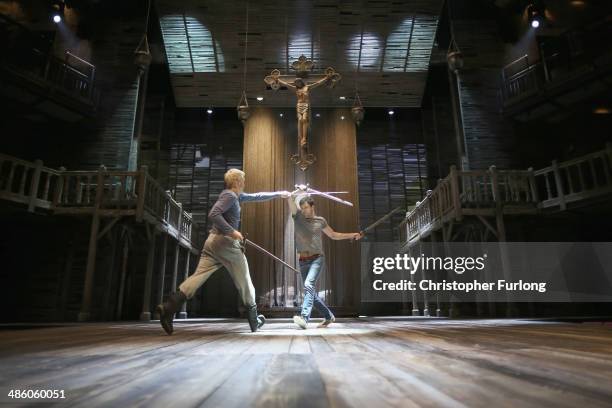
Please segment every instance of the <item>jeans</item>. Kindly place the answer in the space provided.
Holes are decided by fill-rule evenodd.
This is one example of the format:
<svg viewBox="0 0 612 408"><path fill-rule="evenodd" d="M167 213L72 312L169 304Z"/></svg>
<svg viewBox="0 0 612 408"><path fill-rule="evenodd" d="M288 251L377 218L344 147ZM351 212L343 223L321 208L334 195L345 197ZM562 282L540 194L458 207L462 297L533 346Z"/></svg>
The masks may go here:
<svg viewBox="0 0 612 408"><path fill-rule="evenodd" d="M331 319L333 315L329 309L323 301L318 295L316 291L316 283L324 264L324 257L321 256L313 260L299 261L300 270L304 284L305 293L302 308L301 314L304 319L308 321L312 312L313 305L324 317L327 320Z"/></svg>

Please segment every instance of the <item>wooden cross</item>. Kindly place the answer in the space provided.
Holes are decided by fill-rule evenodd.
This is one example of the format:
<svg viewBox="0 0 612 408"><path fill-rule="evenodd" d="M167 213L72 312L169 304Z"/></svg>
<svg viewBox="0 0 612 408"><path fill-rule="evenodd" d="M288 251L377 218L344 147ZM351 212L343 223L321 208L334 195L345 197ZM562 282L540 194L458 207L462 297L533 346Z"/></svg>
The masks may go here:
<svg viewBox="0 0 612 408"><path fill-rule="evenodd" d="M295 162L303 172L316 160L315 156L308 151L308 130L310 126L310 90L326 83L332 88L341 79L341 75L330 67L325 70L325 74L317 74L311 75L310 72L314 66L313 62L302 55L298 60L293 62L291 67L296 72L295 77L288 75L281 75L279 69L274 69L269 75L264 78L264 82L268 85L275 91L283 85L294 90L297 98L297 103L296 108L298 123L298 153L292 156L291 160Z"/></svg>

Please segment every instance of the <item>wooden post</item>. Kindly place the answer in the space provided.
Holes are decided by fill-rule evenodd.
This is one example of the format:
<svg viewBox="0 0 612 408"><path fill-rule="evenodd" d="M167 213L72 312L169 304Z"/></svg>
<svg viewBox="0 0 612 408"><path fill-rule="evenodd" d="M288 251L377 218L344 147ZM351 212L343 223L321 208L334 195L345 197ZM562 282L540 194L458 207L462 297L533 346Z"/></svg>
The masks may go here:
<svg viewBox="0 0 612 408"><path fill-rule="evenodd" d="M54 193L53 203L53 207L57 207L62 201L63 192L64 180L64 173L67 169L64 167L60 167L59 171L59 175L56 184L56 189Z"/></svg>
<svg viewBox="0 0 612 408"><path fill-rule="evenodd" d="M552 165L558 197L561 210L566 210L566 205L563 187L560 173L557 161L553 159Z"/></svg>
<svg viewBox="0 0 612 408"><path fill-rule="evenodd" d="M128 263L129 247L127 232L124 235L123 251L122 258L121 274L119 282L119 288L117 302L116 314L115 319L120 320L122 316L122 310L124 297L125 287L125 279L126 281Z"/></svg>
<svg viewBox="0 0 612 408"><path fill-rule="evenodd" d="M29 199L28 212L34 212L38 195L38 191L39 187L41 171L42 171L43 163L40 159L35 161L34 173L31 182L29 195Z"/></svg>
<svg viewBox="0 0 612 408"><path fill-rule="evenodd" d="M164 299L164 283L166 267L167 246L168 238L167 232L163 237L163 241L161 255L159 276L158 283L158 297L159 303L162 303ZM154 316L155 320L160 318L159 314L155 311Z"/></svg>
<svg viewBox="0 0 612 408"><path fill-rule="evenodd" d="M136 221L141 222L143 217L144 212L146 180L147 176L147 166L142 165L138 173L137 192L137 198Z"/></svg>
<svg viewBox="0 0 612 408"><path fill-rule="evenodd" d="M437 235L436 231L432 231L431 235L432 257L436 257L438 255L437 246ZM440 300L439 295L439 291L436 290L435 294L436 300L436 317L441 317ZM436 268L434 271L434 278L437 283L439 280L438 271Z"/></svg>
<svg viewBox="0 0 612 408"><path fill-rule="evenodd" d="M462 218L462 213L460 196L458 174L457 167L453 164L450 169L451 192L452 196L452 201L454 209L455 215L455 219L459 222Z"/></svg>
<svg viewBox="0 0 612 408"><path fill-rule="evenodd" d="M177 238L177 240L175 244L175 251L173 267L172 273L171 288L171 293L172 293L176 292L177 284L178 268L180 253L180 246Z"/></svg>
<svg viewBox="0 0 612 408"><path fill-rule="evenodd" d="M423 290L423 297L424 305L423 316L426 317L430 317L429 307L428 300L428 294L427 290ZM424 281L426 279L425 272L425 267L422 267L421 272L421 274ZM422 252L422 246L423 248L422 240L419 240L419 252ZM417 254L418 257L421 254ZM433 234L433 232L429 235Z"/></svg>
<svg viewBox="0 0 612 408"><path fill-rule="evenodd" d="M151 314L150 309L151 299L152 277L153 277L155 256L156 233L153 233L149 238L149 243L147 255L146 273L145 276L144 289L143 304L142 311L140 315L140 321L151 321Z"/></svg>
<svg viewBox="0 0 612 408"><path fill-rule="evenodd" d="M190 252L189 248L186 252L186 261L184 271L183 282L187 279L190 268ZM182 306L181 310L178 316L179 319L185 319L189 316L187 316L186 308L187 302L184 302Z"/></svg>
<svg viewBox="0 0 612 408"><path fill-rule="evenodd" d="M412 290L414 291L411 291L412 310L411 312L412 316L419 316L419 311L416 290ZM414 275L411 270L410 272L410 280L413 284L414 282ZM409 247L408 252L409 257L413 256L412 255L412 251ZM418 239L421 240L420 236Z"/></svg>
<svg viewBox="0 0 612 408"><path fill-rule="evenodd" d="M112 229L109 231L111 244L111 253L108 267L107 278L107 283L105 291L104 299L105 317L106 320L112 320L112 313L111 297L113 278L115 274L115 261L117 249L117 233Z"/></svg>
<svg viewBox="0 0 612 408"><path fill-rule="evenodd" d="M540 199L539 198L539 194L538 194L534 171L533 167L529 167L528 169L529 175L529 183L531 191L531 198L533 203L539 204Z"/></svg>
<svg viewBox="0 0 612 408"><path fill-rule="evenodd" d="M90 233L86 272L84 285L82 306L78 316L78 321L86 321L90 319L92 297L94 281L97 247L97 238L100 220L99 210L103 196L104 186L104 173L106 169L102 164L98 171L97 180L96 195Z"/></svg>

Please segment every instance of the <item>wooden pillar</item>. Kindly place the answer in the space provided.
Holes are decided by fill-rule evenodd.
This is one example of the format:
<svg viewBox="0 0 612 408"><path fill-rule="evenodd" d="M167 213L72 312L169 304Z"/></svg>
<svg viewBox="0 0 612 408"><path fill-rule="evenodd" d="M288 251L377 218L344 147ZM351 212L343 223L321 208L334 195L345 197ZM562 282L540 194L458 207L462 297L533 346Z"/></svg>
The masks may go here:
<svg viewBox="0 0 612 408"><path fill-rule="evenodd" d="M156 234L153 232L149 238L149 242L147 256L146 272L145 276L144 289L143 304L142 311L140 315L140 321L147 321L151 320L150 306L151 302L151 298L152 280L154 269Z"/></svg>
<svg viewBox="0 0 612 408"><path fill-rule="evenodd" d="M160 267L158 282L158 302L162 303L164 299L164 283L166 267L167 246L168 238L168 234L164 232L163 238L162 249L161 254ZM159 314L155 311L154 316L155 320L160 318Z"/></svg>
<svg viewBox="0 0 612 408"><path fill-rule="evenodd" d="M129 245L127 231L124 235L124 240L122 256L122 260L121 273L119 283L119 288L117 302L116 315L116 319L121 319L122 315L122 311L124 298L125 288L125 282L127 274L128 261L129 251Z"/></svg>
<svg viewBox="0 0 612 408"><path fill-rule="evenodd" d="M107 320L112 320L112 313L111 296L113 279L115 272L115 260L117 249L117 235L114 229L109 232L111 239L111 253L108 268L107 277L107 281L104 298L105 318Z"/></svg>
<svg viewBox="0 0 612 408"><path fill-rule="evenodd" d="M172 276L171 285L171 290L170 288L171 293L172 293L176 292L177 288L177 283L178 269L180 253L180 246L178 241L176 241L175 244L175 252L173 262Z"/></svg>
<svg viewBox="0 0 612 408"><path fill-rule="evenodd" d="M41 160L37 160L33 163L35 163L34 173L32 177L31 185L30 186L29 199L28 212L34 212L36 204L37 199L40 180L41 170L42 172L43 163Z"/></svg>
<svg viewBox="0 0 612 408"><path fill-rule="evenodd" d="M437 238L437 234L434 230L431 233L431 243L432 251L431 256L434 257L438 256L437 245L438 241ZM436 309L436 317L441 317L440 300L439 295L439 291L436 291L435 295ZM439 280L438 271L436 268L434 271L434 278L437 283Z"/></svg>
<svg viewBox="0 0 612 408"><path fill-rule="evenodd" d="M90 233L89 244L87 262L81 310L78 315L78 321L86 321L90 320L92 296L93 292L94 278L96 260L97 246L97 238L100 220L99 210L103 196L104 186L104 173L107 169L103 166L99 167L97 178L96 194Z"/></svg>
<svg viewBox="0 0 612 408"><path fill-rule="evenodd" d="M184 281L187 279L190 268L190 251L189 248L186 252L186 258L184 271L183 280ZM185 319L189 316L187 316L186 308L187 302L184 302L182 306L181 310L178 316L179 319Z"/></svg>

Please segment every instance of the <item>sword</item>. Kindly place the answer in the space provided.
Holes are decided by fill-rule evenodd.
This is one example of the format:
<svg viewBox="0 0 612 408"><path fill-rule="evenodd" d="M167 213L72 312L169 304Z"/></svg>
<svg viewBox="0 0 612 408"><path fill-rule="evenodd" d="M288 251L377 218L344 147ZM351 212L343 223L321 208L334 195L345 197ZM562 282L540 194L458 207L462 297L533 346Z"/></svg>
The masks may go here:
<svg viewBox="0 0 612 408"><path fill-rule="evenodd" d="M367 227L359 232L363 235L371 230L375 228L382 223L387 220L396 213L402 210L402 207L397 207Z"/></svg>
<svg viewBox="0 0 612 408"><path fill-rule="evenodd" d="M260 252L268 256L281 263L288 268L299 274L300 272L295 268L276 256L265 249L244 237L243 242L242 240L243 248L244 251L244 244L247 244L258 250Z"/></svg>
<svg viewBox="0 0 612 408"><path fill-rule="evenodd" d="M342 204L347 205L352 207L353 205L351 202L341 199L332 195L334 192L322 192L311 188L307 185L299 185L295 185L296 190L291 194L293 194L299 191L304 191L304 193L314 195L319 195ZM338 194L343 192L335 192Z"/></svg>

